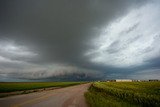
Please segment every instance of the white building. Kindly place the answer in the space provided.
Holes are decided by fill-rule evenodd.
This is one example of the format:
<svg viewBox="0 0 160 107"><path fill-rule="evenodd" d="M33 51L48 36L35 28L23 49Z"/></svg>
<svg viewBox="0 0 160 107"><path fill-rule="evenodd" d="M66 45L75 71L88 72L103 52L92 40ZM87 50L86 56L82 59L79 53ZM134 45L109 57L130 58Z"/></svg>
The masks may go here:
<svg viewBox="0 0 160 107"><path fill-rule="evenodd" d="M116 79L116 82L132 82L132 80L128 79Z"/></svg>

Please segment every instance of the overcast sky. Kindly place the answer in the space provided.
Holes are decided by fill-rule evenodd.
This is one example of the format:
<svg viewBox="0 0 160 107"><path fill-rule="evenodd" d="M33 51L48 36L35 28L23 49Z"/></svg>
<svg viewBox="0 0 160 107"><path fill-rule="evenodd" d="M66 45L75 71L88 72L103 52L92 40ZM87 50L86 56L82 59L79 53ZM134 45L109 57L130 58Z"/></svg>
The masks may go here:
<svg viewBox="0 0 160 107"><path fill-rule="evenodd" d="M92 80L119 79L160 79L160 19L160 0L1 0L0 3L0 81L66 81Z"/></svg>

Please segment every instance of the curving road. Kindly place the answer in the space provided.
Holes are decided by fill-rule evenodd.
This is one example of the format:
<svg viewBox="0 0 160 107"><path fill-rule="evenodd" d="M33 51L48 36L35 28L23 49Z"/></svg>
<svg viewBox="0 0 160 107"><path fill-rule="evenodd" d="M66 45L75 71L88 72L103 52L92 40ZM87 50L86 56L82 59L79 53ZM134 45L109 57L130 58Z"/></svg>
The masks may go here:
<svg viewBox="0 0 160 107"><path fill-rule="evenodd" d="M33 93L21 95L13 96L12 97L0 98L0 107L87 107L87 105L85 101L84 94L87 90L90 85L91 84L80 84L82 85L78 85L64 88L58 89L47 91Z"/></svg>

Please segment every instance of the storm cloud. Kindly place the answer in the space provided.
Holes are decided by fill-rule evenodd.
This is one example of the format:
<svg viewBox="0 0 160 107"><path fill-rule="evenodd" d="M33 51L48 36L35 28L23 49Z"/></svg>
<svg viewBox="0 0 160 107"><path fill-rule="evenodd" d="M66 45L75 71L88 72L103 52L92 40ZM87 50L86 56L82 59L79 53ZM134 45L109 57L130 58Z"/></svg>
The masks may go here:
<svg viewBox="0 0 160 107"><path fill-rule="evenodd" d="M145 73L144 71L151 72L160 69L158 65L160 65L160 48L159 44L160 36L159 27L160 29L159 12L160 6L158 1L150 0L152 1L142 0L141 1L135 0L81 0L77 1L73 0L26 0L1 0L0 7L0 75L1 81L8 81L39 80L93 80L100 80L114 78L135 78L131 75L137 75L140 73L138 72ZM152 78L154 76L149 76L144 79Z"/></svg>

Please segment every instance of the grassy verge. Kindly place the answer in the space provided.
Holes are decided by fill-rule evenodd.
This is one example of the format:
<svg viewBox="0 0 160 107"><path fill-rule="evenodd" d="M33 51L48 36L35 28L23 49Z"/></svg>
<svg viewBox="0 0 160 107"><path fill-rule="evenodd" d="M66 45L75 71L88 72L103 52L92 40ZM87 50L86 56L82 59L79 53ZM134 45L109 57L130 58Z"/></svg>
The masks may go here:
<svg viewBox="0 0 160 107"><path fill-rule="evenodd" d="M89 89L89 90L85 95L87 101L90 106L91 107L159 107L160 105L160 82L123 82L119 83L113 82L97 82L93 83Z"/></svg>

